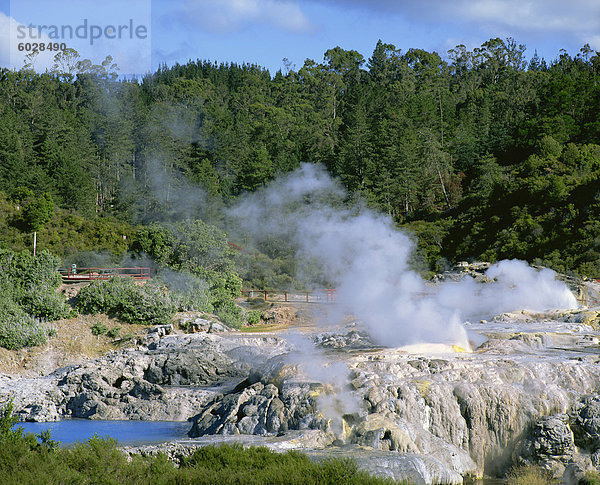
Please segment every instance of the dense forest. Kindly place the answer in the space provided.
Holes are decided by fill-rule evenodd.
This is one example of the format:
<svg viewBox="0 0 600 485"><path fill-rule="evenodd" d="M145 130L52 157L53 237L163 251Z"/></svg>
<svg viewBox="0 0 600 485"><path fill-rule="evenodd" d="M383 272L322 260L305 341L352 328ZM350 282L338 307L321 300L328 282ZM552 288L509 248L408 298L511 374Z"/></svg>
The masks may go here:
<svg viewBox="0 0 600 485"><path fill-rule="evenodd" d="M518 258L586 276L600 276L600 55L586 44L574 58L562 50L554 61L525 56L525 46L497 37L470 51L460 44L445 56L418 49L401 50L379 41L370 58L336 47L327 51L322 62L307 59L300 69L290 65L274 74L256 65L219 64L199 60L160 69L138 80L118 80L109 60L96 66L69 50L58 55L55 69L40 75L27 66L20 70L0 69L0 245L19 251L30 246L31 232L37 230L39 246L69 261L106 250L114 259L139 248L156 259L160 249L147 235L169 236L160 227L193 218L221 228L221 210L245 192L253 191L304 162L320 163L341 180L352 196L387 214L418 237L420 258L432 270L441 270L457 260ZM254 281L255 285L274 286L285 283L285 258L275 244L257 248L272 264L273 274ZM46 220L38 214L50 205L52 212Z"/></svg>

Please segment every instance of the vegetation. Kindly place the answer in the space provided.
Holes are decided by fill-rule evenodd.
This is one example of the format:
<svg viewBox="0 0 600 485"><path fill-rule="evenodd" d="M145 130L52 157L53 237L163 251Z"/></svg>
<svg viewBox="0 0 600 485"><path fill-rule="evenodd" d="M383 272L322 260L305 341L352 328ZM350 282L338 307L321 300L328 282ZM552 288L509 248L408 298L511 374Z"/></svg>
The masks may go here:
<svg viewBox="0 0 600 485"><path fill-rule="evenodd" d="M257 325L261 323L262 317L262 312L258 310L251 310L247 312L246 316L246 320L249 325Z"/></svg>
<svg viewBox="0 0 600 485"><path fill-rule="evenodd" d="M600 55L586 44L574 58L563 51L552 61L526 56L526 48L513 40L495 38L470 51L460 44L446 56L414 48L403 51L379 40L368 60L357 52L336 47L326 51L322 61L307 59L301 68L272 74L256 65L217 64L200 60L161 68L139 80L116 80L109 59L97 66L78 58L77 52L59 53L55 70L40 75L28 68L0 71L0 246L25 261L35 231L39 248L62 258L64 264L109 266L133 255L134 263L155 268L158 282L142 288L120 281L94 285L82 293L77 307L84 312L107 312L129 322L162 323L177 309L213 312L230 325L240 326L245 315L233 302L242 285L267 289L302 288L293 247L271 236L254 242L225 218L226 210L239 197L308 161L322 164L348 188L348 200L364 199L369 206L388 214L417 237L419 247L412 264L423 271L441 271L457 260L519 258L592 278L600 274L600 82ZM61 296L55 293L55 279L32 280L23 273L0 276L1 282L0 345L12 348L43 342L47 334L39 319L53 320L70 313ZM318 276L320 268L303 265L303 273ZM44 266L51 256L43 251L37 264Z"/></svg>
<svg viewBox="0 0 600 485"><path fill-rule="evenodd" d="M560 483L558 479L553 479L551 472L540 467L530 466L525 466L521 467L514 467L507 475L507 485L551 485Z"/></svg>
<svg viewBox="0 0 600 485"><path fill-rule="evenodd" d="M66 317L71 315L71 308L67 305L63 295L57 293L56 289L62 280L56 270L60 261L46 251L40 252L35 259L29 252L22 252L16 253L10 250L0 250L0 346L9 349L15 349L44 343L51 330L42 324L42 320L53 320Z"/></svg>
<svg viewBox="0 0 600 485"><path fill-rule="evenodd" d="M326 51L322 62L308 59L301 68L273 74L257 66L196 61L162 68L138 81L117 81L107 68L79 60L75 52L63 59L51 73L37 74L29 69L0 71L0 206L0 235L7 246L16 251L30 246L29 231L37 227L40 246L68 259L79 252L106 250L117 259L130 249L148 247L146 237L158 236L161 229L147 224L188 220L222 226L222 209L243 192L252 191L306 161L322 163L354 194L393 217L418 235L422 260L433 270L460 259L519 257L593 277L599 272L598 183L600 122L598 115L600 56L586 44L574 58L563 51L552 61L526 56L526 48L511 39L494 38L472 50L460 45L449 51L446 60L437 53L414 48L403 51L380 40L370 58L336 47ZM296 285L293 259L271 243L238 256L234 268L253 286L283 288ZM168 254L146 251L169 266L209 279L210 289L234 290L228 268L223 282L199 259L189 269L179 256L188 256L185 245L174 247L167 238ZM211 229L196 227L212 242ZM210 304L227 307L219 295ZM134 223L143 225L136 241ZM166 229L179 236L173 224Z"/></svg>
<svg viewBox="0 0 600 485"><path fill-rule="evenodd" d="M292 451L280 455L263 447L245 449L240 445L210 446L196 450L191 456L185 458L178 468L163 455L151 457L134 456L130 459L117 448L117 442L110 438L92 437L87 441L68 448L60 448L47 431L38 435L23 432L22 428L12 429L17 422L12 413L12 402L0 410L0 482L7 485L29 483L83 483L106 484L138 483L225 484L351 484L386 484L397 483L390 480L378 479L358 470L353 462L346 460L330 460L319 463L311 462L306 455Z"/></svg>
<svg viewBox="0 0 600 485"><path fill-rule="evenodd" d="M123 322L134 324L159 325L169 323L177 308L171 296L160 286L152 282L148 282L142 286L137 284L133 279L116 277L106 281L96 281L81 290L78 295L76 307L80 312L90 314L106 313L110 316L119 318ZM92 327L93 332L97 335L106 333L109 329L103 325Z"/></svg>
<svg viewBox="0 0 600 485"><path fill-rule="evenodd" d="M137 231L135 243L132 248L139 256L148 255L159 265L158 276L170 290L175 292L179 310L197 310L216 313L226 324L238 328L242 322L242 310L234 304L233 299L240 294L242 282L234 267L235 251L228 245L225 233L216 227L199 220L187 220L168 225L152 224Z"/></svg>
<svg viewBox="0 0 600 485"><path fill-rule="evenodd" d="M600 475L598 472L594 471L587 471L585 474L585 478L587 481L586 483L589 485L600 485Z"/></svg>

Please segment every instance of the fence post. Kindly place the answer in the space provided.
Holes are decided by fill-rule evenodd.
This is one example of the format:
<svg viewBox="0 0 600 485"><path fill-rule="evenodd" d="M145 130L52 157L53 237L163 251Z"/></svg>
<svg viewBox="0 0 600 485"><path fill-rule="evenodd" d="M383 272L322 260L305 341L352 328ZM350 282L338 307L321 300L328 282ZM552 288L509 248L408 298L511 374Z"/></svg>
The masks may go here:
<svg viewBox="0 0 600 485"><path fill-rule="evenodd" d="M288 294L286 290L284 293L284 301L287 302L288 302Z"/></svg>
<svg viewBox="0 0 600 485"><path fill-rule="evenodd" d="M267 292L265 289L264 294L264 300L266 303L268 299L267 298Z"/></svg>
<svg viewBox="0 0 600 485"><path fill-rule="evenodd" d="M306 301L308 304L309 300L309 293L307 290L306 295Z"/></svg>

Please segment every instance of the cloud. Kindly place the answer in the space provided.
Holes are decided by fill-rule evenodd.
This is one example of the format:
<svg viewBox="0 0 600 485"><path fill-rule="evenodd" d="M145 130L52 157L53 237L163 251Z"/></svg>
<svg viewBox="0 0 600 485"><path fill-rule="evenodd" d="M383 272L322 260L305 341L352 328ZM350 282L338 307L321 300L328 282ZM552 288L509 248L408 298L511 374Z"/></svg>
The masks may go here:
<svg viewBox="0 0 600 485"><path fill-rule="evenodd" d="M301 33L311 31L313 26L298 4L292 1L282 0L187 0L182 6L178 13L179 18L188 24L197 25L212 33L229 33L242 30L253 24L261 24L277 28L286 32Z"/></svg>
<svg viewBox="0 0 600 485"><path fill-rule="evenodd" d="M0 32L3 32L4 34L0 40L0 66L6 66L10 65L10 44L8 36L11 30L11 22L15 22L14 20L6 15L2 12L0 12Z"/></svg>
<svg viewBox="0 0 600 485"><path fill-rule="evenodd" d="M561 0L540 1L498 0L479 0L470 2L461 1L458 13L473 22L485 22L492 25L504 26L504 28L547 33L591 33L597 30L600 25L600 4L583 0L575 0L567 3Z"/></svg>
<svg viewBox="0 0 600 485"><path fill-rule="evenodd" d="M312 2L340 7L354 7L369 11L394 13L420 23L440 24L439 23L460 25L467 30L478 31L488 36L511 36L517 38L529 36L539 37L557 35L582 43L588 42L592 47L600 48L600 3L586 0L524 0L421 0L417 2L410 0L312 0Z"/></svg>
<svg viewBox="0 0 600 485"><path fill-rule="evenodd" d="M8 16L0 11L0 32L4 33L0 37L0 66L19 69L24 67L26 61L29 62L26 58L27 52L18 50L18 42L14 40L16 31L19 26L27 28L25 25ZM43 71L47 69L51 69L53 65L53 56L48 52L34 57L33 60L34 67L39 71ZM42 34L38 41L47 43L51 41L47 36Z"/></svg>
<svg viewBox="0 0 600 485"><path fill-rule="evenodd" d="M150 0L129 0L126 5L117 4L117 0L104 0L100 3L91 1L63 2L59 7L44 0L21 0L11 4L10 16L0 11L0 61L2 65L17 69L24 67L27 56L35 46L40 46L38 53L34 58L33 67L39 72L52 69L55 63L54 59L58 48L61 44L78 52L81 60L88 59L95 63L101 63L107 55L111 55L115 63L119 66L121 74L144 74L151 69L151 17ZM115 6L120 7L115 14ZM130 27L133 31L128 35Z"/></svg>

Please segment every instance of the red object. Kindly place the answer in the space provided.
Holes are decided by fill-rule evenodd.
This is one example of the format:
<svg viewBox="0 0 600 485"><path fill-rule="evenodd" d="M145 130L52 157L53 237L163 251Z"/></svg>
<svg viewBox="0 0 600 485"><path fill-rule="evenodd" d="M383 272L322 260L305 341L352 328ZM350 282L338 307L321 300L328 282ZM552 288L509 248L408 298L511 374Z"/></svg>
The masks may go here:
<svg viewBox="0 0 600 485"><path fill-rule="evenodd" d="M71 268L57 270L61 275L64 282L74 282L98 280L107 280L113 277L129 277L138 280L145 280L150 278L150 267L135 267L133 268L76 268L74 272Z"/></svg>

